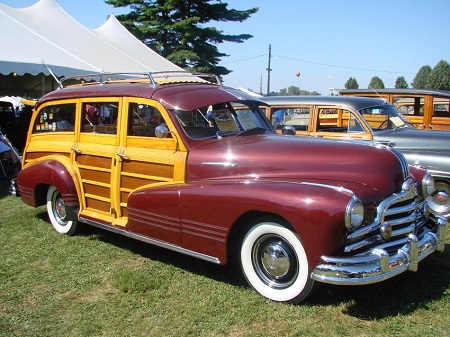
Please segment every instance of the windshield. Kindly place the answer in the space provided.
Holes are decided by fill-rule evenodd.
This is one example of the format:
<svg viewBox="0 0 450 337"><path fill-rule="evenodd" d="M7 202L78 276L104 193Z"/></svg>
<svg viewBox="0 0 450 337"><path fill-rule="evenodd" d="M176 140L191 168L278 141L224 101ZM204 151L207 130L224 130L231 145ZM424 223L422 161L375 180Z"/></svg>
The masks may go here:
<svg viewBox="0 0 450 337"><path fill-rule="evenodd" d="M390 105L384 106L379 106L361 109L359 111L361 115L372 129L376 130L395 129L399 127L404 127L410 125L407 121L397 110L394 106Z"/></svg>
<svg viewBox="0 0 450 337"><path fill-rule="evenodd" d="M242 101L223 103L202 107L194 110L187 111L181 110L171 110L187 135L193 139L201 139L215 137L220 137L228 135L240 135L249 130L254 130L260 133L273 132L269 122L256 105L251 102Z"/></svg>

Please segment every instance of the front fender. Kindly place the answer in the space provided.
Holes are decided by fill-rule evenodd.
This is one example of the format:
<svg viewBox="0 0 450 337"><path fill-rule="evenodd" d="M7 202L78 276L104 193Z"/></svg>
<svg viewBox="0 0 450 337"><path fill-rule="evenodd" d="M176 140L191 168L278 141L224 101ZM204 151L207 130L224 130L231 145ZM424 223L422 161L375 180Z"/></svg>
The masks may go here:
<svg viewBox="0 0 450 337"><path fill-rule="evenodd" d="M64 199L66 208L71 209L79 209L80 202L79 197L81 188L76 172L67 157L61 156L47 156L39 159L24 167L19 173L17 177L17 184L19 193L22 200L27 204L35 207L44 205L46 201L46 193L47 189L41 189L40 186L55 186L59 191Z"/></svg>
<svg viewBox="0 0 450 337"><path fill-rule="evenodd" d="M226 260L227 241L232 228L247 214L276 215L288 222L301 238L312 263L318 262L320 255L334 253L343 247L345 230L344 219L345 210L352 195L351 191L324 185L296 183L280 181L240 180L222 181L201 181L193 183L151 187L133 192L128 199L129 213L131 219L130 209L146 211L155 214L161 213L165 218L178 219L181 233L181 243L183 247L217 257L222 261ZM171 200L172 207L158 200Z"/></svg>

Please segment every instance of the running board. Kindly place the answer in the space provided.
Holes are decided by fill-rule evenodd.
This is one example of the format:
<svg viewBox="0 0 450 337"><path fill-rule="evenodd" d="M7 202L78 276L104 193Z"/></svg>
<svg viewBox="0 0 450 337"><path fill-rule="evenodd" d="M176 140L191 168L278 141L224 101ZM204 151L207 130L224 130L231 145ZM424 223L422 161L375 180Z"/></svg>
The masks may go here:
<svg viewBox="0 0 450 337"><path fill-rule="evenodd" d="M103 224L86 218L80 217L80 221L87 224L118 234L134 239L153 245L180 253L186 255L210 262L216 264L221 264L221 262L218 258L211 256L203 254L190 250L171 244L167 243L138 234L127 231L123 229Z"/></svg>

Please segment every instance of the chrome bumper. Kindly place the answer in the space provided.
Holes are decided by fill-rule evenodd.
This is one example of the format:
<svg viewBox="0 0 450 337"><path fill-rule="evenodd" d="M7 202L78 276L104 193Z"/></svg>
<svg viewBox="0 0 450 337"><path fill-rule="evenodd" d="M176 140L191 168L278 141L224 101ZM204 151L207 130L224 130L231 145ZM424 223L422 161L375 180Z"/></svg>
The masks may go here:
<svg viewBox="0 0 450 337"><path fill-rule="evenodd" d="M435 251L443 251L445 244L445 228L447 224L446 219L442 217L437 217L437 229L433 232L426 232L419 240L416 235L410 234L405 244L394 254L390 256L385 249L376 248L372 249L367 255L350 257L337 257L321 256L323 264L318 264L310 276L315 280L321 282L340 285L364 285L379 282L395 276L407 270L416 271L420 261Z"/></svg>
<svg viewBox="0 0 450 337"><path fill-rule="evenodd" d="M16 177L14 180L13 178L10 182L9 192L10 194L15 196L19 196L19 195L17 187L17 182Z"/></svg>

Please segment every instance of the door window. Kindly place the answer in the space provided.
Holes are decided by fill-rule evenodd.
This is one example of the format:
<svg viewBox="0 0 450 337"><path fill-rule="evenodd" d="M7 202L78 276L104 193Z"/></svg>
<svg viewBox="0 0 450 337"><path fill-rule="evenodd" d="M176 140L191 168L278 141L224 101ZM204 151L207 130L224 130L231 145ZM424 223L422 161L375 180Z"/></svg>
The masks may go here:
<svg viewBox="0 0 450 337"><path fill-rule="evenodd" d="M118 102L88 102L82 104L81 123L81 132L90 133L113 134L117 134Z"/></svg>

